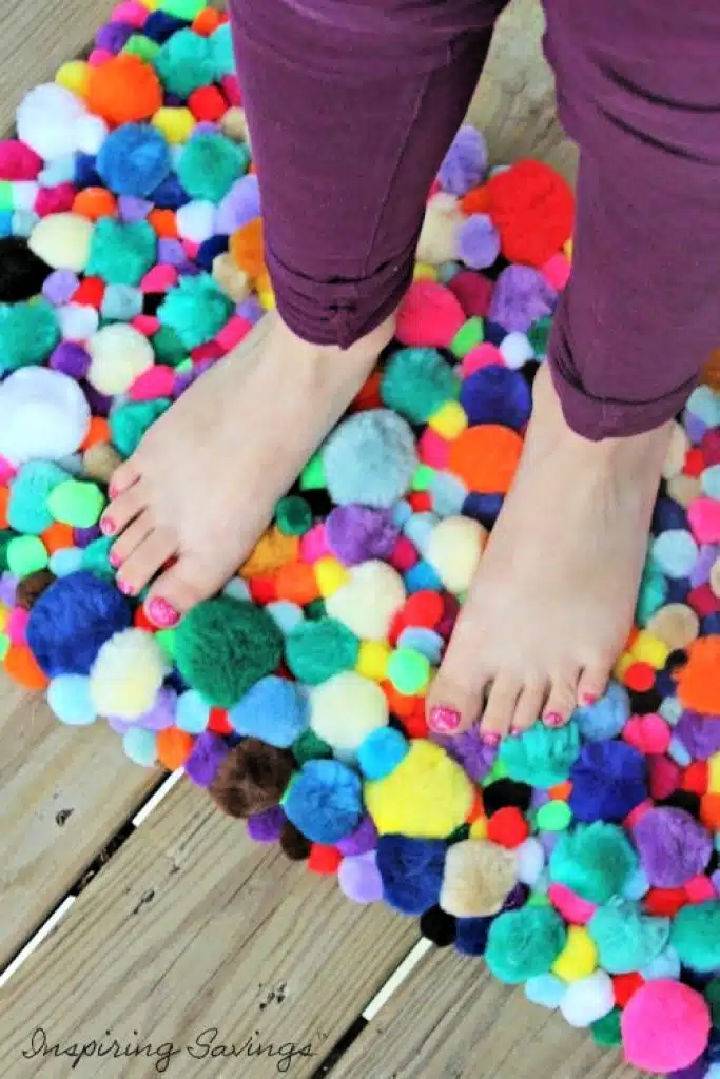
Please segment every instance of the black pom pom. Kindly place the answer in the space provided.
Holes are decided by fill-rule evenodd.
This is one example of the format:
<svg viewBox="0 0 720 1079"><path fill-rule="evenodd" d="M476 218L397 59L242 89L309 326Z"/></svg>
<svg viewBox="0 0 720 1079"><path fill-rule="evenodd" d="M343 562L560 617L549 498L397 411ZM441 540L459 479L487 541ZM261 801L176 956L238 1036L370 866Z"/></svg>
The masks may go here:
<svg viewBox="0 0 720 1079"><path fill-rule="evenodd" d="M420 920L420 930L423 936L439 947L445 947L450 945L455 941L456 929L455 918L448 914L439 906L435 905L424 912Z"/></svg>
<svg viewBox="0 0 720 1079"><path fill-rule="evenodd" d="M693 791L681 789L677 789L664 799L658 801L656 805L678 808L684 810L697 819L699 819L700 805L700 797Z"/></svg>
<svg viewBox="0 0 720 1079"><path fill-rule="evenodd" d="M52 273L52 269L28 247L24 239L12 236L0 237L0 302L17 302L29 299L39 294L46 278Z"/></svg>
<svg viewBox="0 0 720 1079"><path fill-rule="evenodd" d="M531 796L531 787L525 783L503 778L487 785L482 791L483 801L486 815L489 816L499 809L508 806L515 806L525 813L529 807Z"/></svg>

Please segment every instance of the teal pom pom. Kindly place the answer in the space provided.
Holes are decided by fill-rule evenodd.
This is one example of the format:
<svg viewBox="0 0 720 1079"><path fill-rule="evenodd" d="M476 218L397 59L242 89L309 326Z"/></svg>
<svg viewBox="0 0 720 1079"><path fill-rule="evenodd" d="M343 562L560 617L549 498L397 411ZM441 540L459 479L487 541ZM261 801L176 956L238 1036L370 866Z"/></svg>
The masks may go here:
<svg viewBox="0 0 720 1079"><path fill-rule="evenodd" d="M224 23L209 38L214 69L214 78L218 80L225 76L234 74L236 69L231 27L230 23Z"/></svg>
<svg viewBox="0 0 720 1079"><path fill-rule="evenodd" d="M127 458L136 450L144 434L160 415L168 409L172 402L167 398L156 398L149 401L129 402L113 410L109 418L109 422L113 445L123 457Z"/></svg>
<svg viewBox="0 0 720 1079"><path fill-rule="evenodd" d="M536 723L519 737L504 740L501 746L500 759L511 779L540 787L549 787L564 781L568 778L571 767L580 754L580 740L577 725L571 721L563 727L555 729L546 727L540 722Z"/></svg>
<svg viewBox="0 0 720 1079"><path fill-rule="evenodd" d="M81 568L89 571L100 577L113 578L116 570L110 565L109 559L110 551L114 541L112 537L100 536L79 552L81 559Z"/></svg>
<svg viewBox="0 0 720 1079"><path fill-rule="evenodd" d="M7 517L9 525L18 532L38 535L53 524L54 518L45 504L47 497L55 487L69 478L67 473L52 462L39 460L27 462L20 470L11 483Z"/></svg>
<svg viewBox="0 0 720 1079"><path fill-rule="evenodd" d="M188 28L173 34L163 45L155 57L154 64L158 75L170 93L186 98L190 96L194 90L213 82L216 76L217 64L214 48L210 40L197 34Z"/></svg>
<svg viewBox="0 0 720 1079"><path fill-rule="evenodd" d="M423 423L446 402L456 397L458 381L451 368L438 351L431 348L405 348L392 354L385 369L381 384L381 396L385 405L404 415L412 422L418 424Z"/></svg>
<svg viewBox="0 0 720 1079"><path fill-rule="evenodd" d="M124 222L104 216L96 224L92 239L90 255L86 273L100 277L109 284L136 286L155 263L157 242L157 236L151 225L146 221Z"/></svg>
<svg viewBox="0 0 720 1079"><path fill-rule="evenodd" d="M55 310L44 299L12 305L0 305L0 338L2 342L2 349L0 353L0 375L19 368L42 363L49 355L60 340L60 330Z"/></svg>
<svg viewBox="0 0 720 1079"><path fill-rule="evenodd" d="M154 766L156 759L156 737L154 731L138 727L131 727L122 737L123 750L133 762L146 767Z"/></svg>
<svg viewBox="0 0 720 1079"><path fill-rule="evenodd" d="M635 872L638 862L637 855L620 826L599 821L586 825L577 825L575 830L562 835L552 852L549 863L550 880L563 884L583 898L593 903L605 903L612 897L621 893L628 878Z"/></svg>
<svg viewBox="0 0 720 1079"><path fill-rule="evenodd" d="M156 358L157 363L175 367L188 357L188 350L173 329L168 326L162 326L152 337L151 342Z"/></svg>
<svg viewBox="0 0 720 1079"><path fill-rule="evenodd" d="M90 694L90 680L87 676L79 674L61 674L52 680L47 689L47 698L49 706L60 721L68 725L81 726L92 724L98 716Z"/></svg>
<svg viewBox="0 0 720 1079"><path fill-rule="evenodd" d="M298 681L311 685L320 684L339 672L353 669L357 660L359 641L352 631L341 622L328 618L323 618L317 621L306 621L297 626L286 638L286 657L288 666Z"/></svg>
<svg viewBox="0 0 720 1079"><path fill-rule="evenodd" d="M211 712L211 708L200 696L195 690L189 689L178 696L176 704L175 725L180 729L192 733L200 733L206 730L209 724Z"/></svg>
<svg viewBox="0 0 720 1079"><path fill-rule="evenodd" d="M211 340L227 322L233 311L232 301L220 290L211 276L206 273L193 276L182 276L177 287L170 291L158 310L157 316L162 324L172 330L187 349L193 349Z"/></svg>
<svg viewBox="0 0 720 1079"><path fill-rule="evenodd" d="M720 967L720 900L711 900L706 902L686 905L680 909L672 925L670 940L676 950L683 965L701 973L711 972Z"/></svg>
<svg viewBox="0 0 720 1079"><path fill-rule="evenodd" d="M667 578L650 557L644 565L636 608L635 621L640 627L644 627L656 611L660 609L665 603L668 591Z"/></svg>
<svg viewBox="0 0 720 1079"><path fill-rule="evenodd" d="M205 0L161 0L158 6L161 11L178 19L189 22L193 22L196 17L206 6Z"/></svg>
<svg viewBox="0 0 720 1079"><path fill-rule="evenodd" d="M106 320L117 321L129 321L142 313L143 296L139 289L126 285L113 284L106 287L101 306L101 317Z"/></svg>
<svg viewBox="0 0 720 1079"><path fill-rule="evenodd" d="M553 974L544 974L530 978L526 983L524 991L527 998L530 1002L549 1008L558 1008L566 990L568 984Z"/></svg>
<svg viewBox="0 0 720 1079"><path fill-rule="evenodd" d="M492 974L500 980L510 984L517 984L548 973L552 964L564 947L566 934L562 918L549 906L527 905L519 910L501 914L492 921L488 936L485 960Z"/></svg>
<svg viewBox="0 0 720 1079"><path fill-rule="evenodd" d="M590 920L587 927L590 935L597 945L601 965L611 974L631 973L654 961L661 953L667 944L670 928L669 918L645 916L638 903L621 900L613 900L608 904L600 907Z"/></svg>
<svg viewBox="0 0 720 1079"><path fill-rule="evenodd" d="M380 779L391 773L398 764L404 759L408 752L408 743L402 732L392 727L382 727L374 730L366 737L357 750L357 759L366 779L371 780Z"/></svg>
<svg viewBox="0 0 720 1079"><path fill-rule="evenodd" d="M216 203L221 201L238 178L247 171L250 160L249 152L246 146L238 144L220 134L200 134L191 138L180 153L177 168L178 176L186 192L194 198L209 200Z"/></svg>

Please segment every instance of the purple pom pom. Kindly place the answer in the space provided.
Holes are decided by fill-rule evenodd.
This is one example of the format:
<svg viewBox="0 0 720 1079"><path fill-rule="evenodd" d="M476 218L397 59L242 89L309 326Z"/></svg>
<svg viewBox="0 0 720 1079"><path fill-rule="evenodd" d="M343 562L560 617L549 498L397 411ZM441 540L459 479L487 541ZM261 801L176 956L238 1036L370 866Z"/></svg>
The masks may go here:
<svg viewBox="0 0 720 1079"><path fill-rule="evenodd" d="M266 843L278 842L282 831L287 819L280 805L276 805L252 815L248 818L247 825L248 834L255 842Z"/></svg>
<svg viewBox="0 0 720 1079"><path fill-rule="evenodd" d="M54 351L50 357L49 366L55 370L78 380L85 376L90 366L91 358L87 351L79 344L64 340Z"/></svg>
<svg viewBox="0 0 720 1079"><path fill-rule="evenodd" d="M460 230L458 240L458 252L460 257L468 267L478 270L492 266L500 253L501 243L500 237L489 216L485 214L478 213L469 216Z"/></svg>
<svg viewBox="0 0 720 1079"><path fill-rule="evenodd" d="M534 321L553 312L557 298L557 294L538 271L528 266L513 264L502 271L497 280L492 295L488 316L491 321L500 325L509 332L516 331L526 332Z"/></svg>
<svg viewBox="0 0 720 1079"><path fill-rule="evenodd" d="M712 838L707 830L686 811L675 807L661 806L647 809L633 829L633 837L639 852L642 865L650 885L665 888L679 887L703 872L711 856L713 848Z"/></svg>
<svg viewBox="0 0 720 1079"><path fill-rule="evenodd" d="M392 551L398 535L398 531L392 520L391 511L384 509L375 509L355 504L335 507L326 520L326 536L328 545L335 556L346 565L357 565L367 560L388 558Z"/></svg>
<svg viewBox="0 0 720 1079"><path fill-rule="evenodd" d="M344 856L357 856L370 851L375 848L377 841L377 832L371 818L366 816L351 834L338 840L335 845Z"/></svg>
<svg viewBox="0 0 720 1079"><path fill-rule="evenodd" d="M682 715L673 732L675 738L681 741L691 757L696 760L707 760L716 752L720 750L720 716L714 716L686 710Z"/></svg>
<svg viewBox="0 0 720 1079"><path fill-rule="evenodd" d="M185 763L184 768L187 775L195 785L206 788L213 782L222 761L229 751L229 746L221 736L209 731L204 731L196 738L189 757Z"/></svg>
<svg viewBox="0 0 720 1079"><path fill-rule="evenodd" d="M488 157L484 136L472 125L466 124L461 127L455 136L447 152L438 174L439 181L444 190L454 195L461 196L482 182L487 172Z"/></svg>

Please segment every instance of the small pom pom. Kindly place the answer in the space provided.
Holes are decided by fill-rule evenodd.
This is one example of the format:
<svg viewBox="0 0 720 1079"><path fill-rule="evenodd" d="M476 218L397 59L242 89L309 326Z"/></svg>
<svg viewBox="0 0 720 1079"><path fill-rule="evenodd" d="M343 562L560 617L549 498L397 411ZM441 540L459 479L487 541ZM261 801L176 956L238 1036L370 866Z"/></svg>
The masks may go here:
<svg viewBox="0 0 720 1079"><path fill-rule="evenodd" d="M395 351L391 354L382 376L381 393L384 404L405 416L412 422L419 424L427 421L429 417L454 396L457 383L457 379L451 368L435 348L409 348Z"/></svg>
<svg viewBox="0 0 720 1079"><path fill-rule="evenodd" d="M465 314L459 302L450 290L439 283L427 280L417 280L412 283L399 307L396 317L396 338L405 345L410 346L447 348L454 337L465 321Z"/></svg>
<svg viewBox="0 0 720 1079"><path fill-rule="evenodd" d="M126 393L137 377L152 366L154 362L154 355L152 347L145 336L128 324L118 323L102 327L90 340L87 346L91 359L88 380L97 391L107 396Z"/></svg>
<svg viewBox="0 0 720 1079"><path fill-rule="evenodd" d="M355 772L339 761L315 760L306 763L293 777L283 803L286 816L301 832L314 842L323 843L334 843L352 832L361 819L363 810L361 781Z"/></svg>
<svg viewBox="0 0 720 1079"><path fill-rule="evenodd" d="M195 276L183 276L177 287L170 291L158 310L158 317L163 326L172 330L187 349L193 349L211 340L226 323L232 313L233 304L220 290L211 276L207 274L199 274Z"/></svg>
<svg viewBox="0 0 720 1079"><path fill-rule="evenodd" d="M503 982L516 984L547 973L564 948L566 934L564 924L558 914L551 907L526 906L519 910L501 914L491 922L485 955L488 967L493 975Z"/></svg>
<svg viewBox="0 0 720 1079"><path fill-rule="evenodd" d="M126 52L90 68L87 90L87 103L92 112L117 125L150 119L162 106L162 88L153 67L135 55Z"/></svg>
<svg viewBox="0 0 720 1079"><path fill-rule="evenodd" d="M257 681L231 710L229 715L230 723L237 733L255 738L278 747L289 747L307 725L306 705L295 684L275 675L269 675Z"/></svg>
<svg viewBox="0 0 720 1079"><path fill-rule="evenodd" d="M277 804L286 788L293 772L295 762L293 756L288 750L272 746L253 738L247 738L235 745L220 762L216 775L209 788L209 792L216 803L224 812L233 817L244 818L271 808Z"/></svg>
<svg viewBox="0 0 720 1079"><path fill-rule="evenodd" d="M445 588L454 593L461 593L467 589L478 566L487 537L486 531L478 522L467 517L458 515L447 517L433 528L424 552L426 560L438 574Z"/></svg>
<svg viewBox="0 0 720 1079"><path fill-rule="evenodd" d="M405 603L406 591L402 578L391 566L379 561L370 561L350 568L348 581L326 598L326 607L328 615L347 626L358 638L373 640L387 639L393 614Z"/></svg>
<svg viewBox="0 0 720 1079"><path fill-rule="evenodd" d="M90 673L91 693L94 705L100 714L130 720L136 719L151 708L164 677L165 663L162 651L151 633L138 629L125 629L116 633L100 647ZM66 577L56 583L62 584Z"/></svg>
<svg viewBox="0 0 720 1079"><path fill-rule="evenodd" d="M389 507L407 491L417 464L414 439L410 427L403 418L388 410L367 410L350 417L339 424L325 443L323 454L328 489L334 502L340 505L358 503L375 508Z"/></svg>
<svg viewBox="0 0 720 1079"><path fill-rule="evenodd" d="M54 270L66 270L79 273L85 270L89 257L94 228L93 222L80 214L69 212L48 215L40 219L33 229L28 242L29 248L37 257Z"/></svg>
<svg viewBox="0 0 720 1079"><path fill-rule="evenodd" d="M350 751L358 749L370 733L387 725L389 717L388 704L384 693L375 683L354 672L344 670L312 689L310 697L310 725L317 736L337 750Z"/></svg>
<svg viewBox="0 0 720 1079"><path fill-rule="evenodd" d="M549 863L551 880L564 884L581 897L595 903L601 903L620 893L637 866L637 856L619 826L601 822L585 825L580 825L572 832L567 832L562 835L552 852Z"/></svg>
<svg viewBox="0 0 720 1079"><path fill-rule="evenodd" d="M506 897L516 883L517 866L514 853L495 843L469 839L451 845L448 849L440 898L440 906L448 913L458 917L476 917L494 915L500 910Z"/></svg>
<svg viewBox="0 0 720 1079"><path fill-rule="evenodd" d="M615 899L598 908L588 923L589 933L598 946L601 965L612 974L630 973L646 966L655 961L667 945L670 928L669 919L645 916L637 903L621 899Z"/></svg>
<svg viewBox="0 0 720 1079"><path fill-rule="evenodd" d="M400 912L411 915L421 915L430 908L437 905L442 885L445 857L447 845L438 839L414 839L401 834L381 836L378 841L376 860L377 868L381 876L384 900Z"/></svg>
<svg viewBox="0 0 720 1079"><path fill-rule="evenodd" d="M647 810L633 827L633 837L639 852L642 866L651 885L666 888L681 886L704 871L712 853L712 838L708 831L688 813L681 809L668 806L657 806Z"/></svg>

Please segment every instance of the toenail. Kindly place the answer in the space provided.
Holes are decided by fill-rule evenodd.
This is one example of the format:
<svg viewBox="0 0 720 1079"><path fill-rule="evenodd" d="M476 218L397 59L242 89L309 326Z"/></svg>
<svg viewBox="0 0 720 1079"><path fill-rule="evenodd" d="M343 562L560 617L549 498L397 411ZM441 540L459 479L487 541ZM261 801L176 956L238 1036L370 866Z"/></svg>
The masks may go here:
<svg viewBox="0 0 720 1079"><path fill-rule="evenodd" d="M169 628L177 624L180 619L180 615L174 607L161 597L154 597L148 607L148 614L152 621L159 627L164 629Z"/></svg>
<svg viewBox="0 0 720 1079"><path fill-rule="evenodd" d="M547 727L559 727L564 723L562 715L557 712L549 712L544 715L543 722Z"/></svg>
<svg viewBox="0 0 720 1079"><path fill-rule="evenodd" d="M118 487L114 484L110 484L108 491L109 495L111 499L115 499L118 495L119 491Z"/></svg>
<svg viewBox="0 0 720 1079"><path fill-rule="evenodd" d="M522 728L514 726L511 726L509 733L511 736L516 737L520 736L523 732Z"/></svg>
<svg viewBox="0 0 720 1079"><path fill-rule="evenodd" d="M135 590L133 586L129 583L123 579L117 578L116 583L119 590L125 595L130 596L135 594Z"/></svg>
<svg viewBox="0 0 720 1079"><path fill-rule="evenodd" d="M455 731L459 727L461 720L461 715L456 709L444 706L435 706L430 711L428 720L428 724L431 729L437 733L450 733Z"/></svg>
<svg viewBox="0 0 720 1079"><path fill-rule="evenodd" d="M595 704L599 698L598 694L590 692L587 692L582 694L581 700L582 704L588 706Z"/></svg>
<svg viewBox="0 0 720 1079"><path fill-rule="evenodd" d="M501 736L498 732L490 731L481 731L481 739L486 745L494 747L500 744Z"/></svg>
<svg viewBox="0 0 720 1079"><path fill-rule="evenodd" d="M103 535L108 536L114 534L116 530L115 522L108 516L103 516L100 520L100 529Z"/></svg>
<svg viewBox="0 0 720 1079"><path fill-rule="evenodd" d="M115 568L119 567L121 563L121 559L118 553L114 550L112 550L109 555L109 564Z"/></svg>

